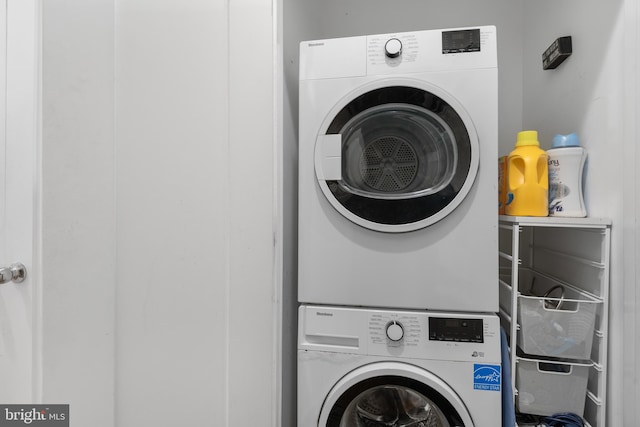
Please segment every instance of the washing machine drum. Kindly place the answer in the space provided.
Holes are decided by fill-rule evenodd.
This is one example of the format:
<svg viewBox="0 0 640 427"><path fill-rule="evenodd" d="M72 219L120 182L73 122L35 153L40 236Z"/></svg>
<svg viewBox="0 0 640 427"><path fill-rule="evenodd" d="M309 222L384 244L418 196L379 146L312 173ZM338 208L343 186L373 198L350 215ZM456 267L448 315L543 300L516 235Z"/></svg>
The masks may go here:
<svg viewBox="0 0 640 427"><path fill-rule="evenodd" d="M423 228L445 217L459 205L471 188L478 168L478 141L470 119L463 108L445 94L410 86L388 86L366 92L352 99L334 115L316 142L315 163L318 181L329 202L343 215L357 224L376 231L403 232Z"/></svg>
<svg viewBox="0 0 640 427"><path fill-rule="evenodd" d="M450 403L432 389L421 383L407 378L391 377L377 377L359 384L346 392L336 402L330 412L327 420L326 427L455 427L464 425L459 415Z"/></svg>

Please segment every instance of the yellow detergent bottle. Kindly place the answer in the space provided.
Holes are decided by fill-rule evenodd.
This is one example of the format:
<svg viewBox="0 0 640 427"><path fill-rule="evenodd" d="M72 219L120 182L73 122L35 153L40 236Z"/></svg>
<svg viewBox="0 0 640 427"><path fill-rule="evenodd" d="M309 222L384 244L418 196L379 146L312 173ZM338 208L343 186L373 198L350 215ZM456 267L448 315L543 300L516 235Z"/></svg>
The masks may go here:
<svg viewBox="0 0 640 427"><path fill-rule="evenodd" d="M510 153L507 159L507 193L506 214L514 216L538 216L543 217L548 215L548 155L539 146L537 131L529 131L518 132L514 150Z"/></svg>

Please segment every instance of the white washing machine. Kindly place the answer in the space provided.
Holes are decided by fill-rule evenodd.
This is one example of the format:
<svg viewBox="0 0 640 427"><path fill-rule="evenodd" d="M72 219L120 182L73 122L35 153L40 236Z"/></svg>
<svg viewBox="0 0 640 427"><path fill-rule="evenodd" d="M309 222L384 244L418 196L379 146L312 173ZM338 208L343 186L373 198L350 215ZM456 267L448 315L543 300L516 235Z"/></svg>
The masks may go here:
<svg viewBox="0 0 640 427"><path fill-rule="evenodd" d="M366 426L423 427L496 427L501 425L501 391L502 387L499 320L496 315L357 309L316 306L301 306L299 314L298 375L298 427L362 427Z"/></svg>
<svg viewBox="0 0 640 427"><path fill-rule="evenodd" d="M497 67L495 26L389 34L302 42L300 50L299 181L299 301L305 303L486 312L498 311L497 262Z"/></svg>

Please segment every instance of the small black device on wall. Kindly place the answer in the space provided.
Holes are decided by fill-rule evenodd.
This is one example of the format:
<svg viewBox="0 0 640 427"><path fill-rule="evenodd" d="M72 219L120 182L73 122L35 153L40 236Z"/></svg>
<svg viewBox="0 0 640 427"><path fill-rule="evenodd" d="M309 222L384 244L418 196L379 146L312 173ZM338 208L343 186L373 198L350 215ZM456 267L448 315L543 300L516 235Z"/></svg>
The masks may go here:
<svg viewBox="0 0 640 427"><path fill-rule="evenodd" d="M572 54L572 41L571 36L565 36L557 39L542 53L542 62L544 70L557 68L569 56Z"/></svg>

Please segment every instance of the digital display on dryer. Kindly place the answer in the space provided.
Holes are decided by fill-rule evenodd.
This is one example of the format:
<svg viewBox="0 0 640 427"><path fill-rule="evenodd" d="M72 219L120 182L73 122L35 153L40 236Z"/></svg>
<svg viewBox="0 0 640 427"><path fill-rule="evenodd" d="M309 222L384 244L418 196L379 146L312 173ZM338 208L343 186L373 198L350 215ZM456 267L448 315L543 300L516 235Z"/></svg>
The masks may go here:
<svg viewBox="0 0 640 427"><path fill-rule="evenodd" d="M480 35L480 29L471 29L469 30L464 30L446 31L442 32L442 53L445 54L472 52L478 52L481 50Z"/></svg>

